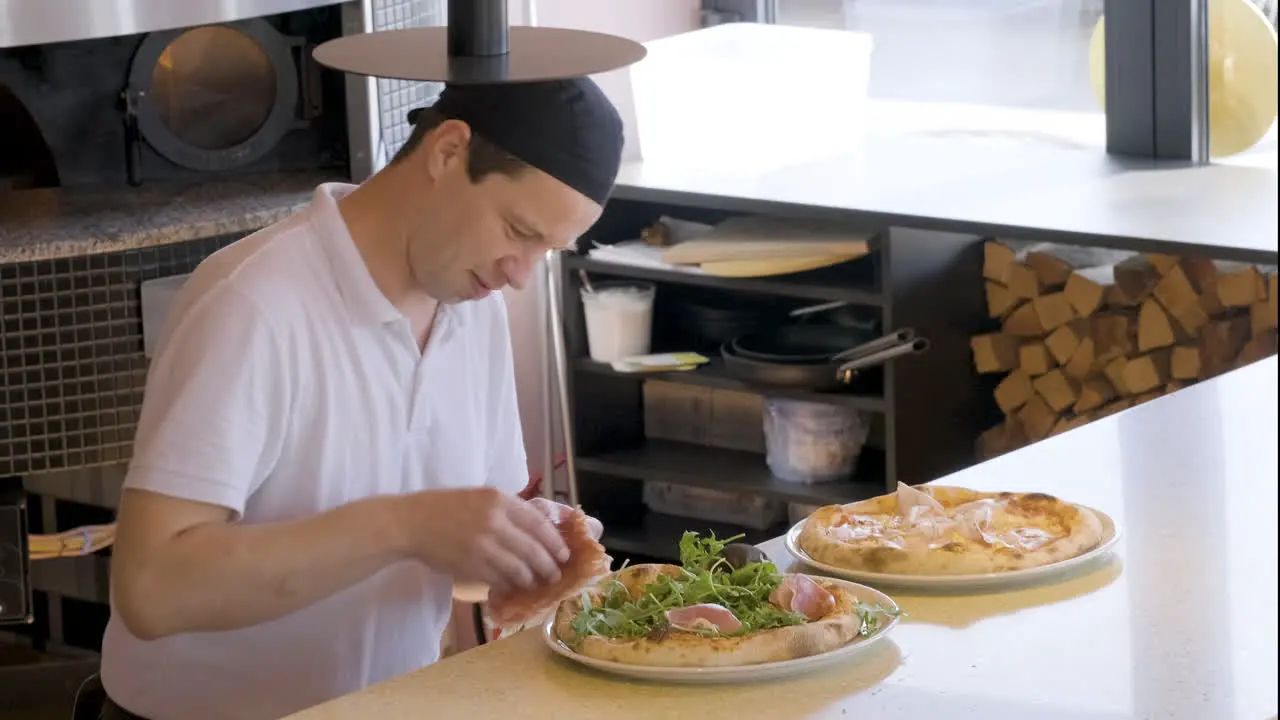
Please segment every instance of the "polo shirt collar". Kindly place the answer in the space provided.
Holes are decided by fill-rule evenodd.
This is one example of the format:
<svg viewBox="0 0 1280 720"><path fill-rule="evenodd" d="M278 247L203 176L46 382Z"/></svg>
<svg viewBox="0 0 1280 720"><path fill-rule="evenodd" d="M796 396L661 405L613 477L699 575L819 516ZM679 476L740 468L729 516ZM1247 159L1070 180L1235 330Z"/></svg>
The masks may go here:
<svg viewBox="0 0 1280 720"><path fill-rule="evenodd" d="M336 202L355 189L355 185L343 183L325 183L316 188L309 210L309 220L330 264L340 292L349 314L357 324L380 325L400 320L404 316L384 295L373 280L363 259L355 245Z"/></svg>

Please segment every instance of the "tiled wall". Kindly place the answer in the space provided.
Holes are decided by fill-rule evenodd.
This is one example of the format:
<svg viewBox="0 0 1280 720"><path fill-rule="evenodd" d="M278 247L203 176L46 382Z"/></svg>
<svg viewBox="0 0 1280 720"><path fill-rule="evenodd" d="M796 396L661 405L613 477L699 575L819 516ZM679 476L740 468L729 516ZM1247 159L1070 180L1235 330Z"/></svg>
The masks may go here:
<svg viewBox="0 0 1280 720"><path fill-rule="evenodd" d="M204 257L235 238L221 237L125 252L0 265L0 478L128 461L146 375L139 288L143 280L190 272Z"/></svg>
<svg viewBox="0 0 1280 720"><path fill-rule="evenodd" d="M390 160L408 138L412 128L405 120L409 110L427 105L442 89L442 84L378 78L377 85L381 146L379 168ZM373 0L373 29L378 31L446 25L446 0Z"/></svg>

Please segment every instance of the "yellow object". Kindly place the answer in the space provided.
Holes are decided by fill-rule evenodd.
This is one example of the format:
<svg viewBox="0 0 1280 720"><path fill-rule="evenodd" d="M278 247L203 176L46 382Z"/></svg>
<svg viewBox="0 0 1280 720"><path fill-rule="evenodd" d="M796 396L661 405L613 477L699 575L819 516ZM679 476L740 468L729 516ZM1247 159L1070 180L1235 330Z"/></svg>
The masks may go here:
<svg viewBox="0 0 1280 720"><path fill-rule="evenodd" d="M1210 50L1209 78L1210 153L1212 157L1226 157L1249 149L1267 133L1277 116L1277 100L1278 60L1276 31L1258 7L1248 0L1209 0L1208 28ZM1095 26L1089 47L1089 75L1098 102L1105 110L1105 18L1101 18Z"/></svg>
<svg viewBox="0 0 1280 720"><path fill-rule="evenodd" d="M28 552L30 560L42 560L85 555L104 549L112 545L115 538L115 524L101 525L85 526L53 535L45 535L33 534L28 536Z"/></svg>
<svg viewBox="0 0 1280 720"><path fill-rule="evenodd" d="M664 372L687 371L709 362L709 358L694 352L679 352L627 357L612 363L612 367L615 371L632 373L639 372L659 373Z"/></svg>
<svg viewBox="0 0 1280 720"><path fill-rule="evenodd" d="M702 263L698 265L704 274L722 277L759 277L788 274L816 269L841 263L861 257L863 254L772 259L766 260L730 260Z"/></svg>

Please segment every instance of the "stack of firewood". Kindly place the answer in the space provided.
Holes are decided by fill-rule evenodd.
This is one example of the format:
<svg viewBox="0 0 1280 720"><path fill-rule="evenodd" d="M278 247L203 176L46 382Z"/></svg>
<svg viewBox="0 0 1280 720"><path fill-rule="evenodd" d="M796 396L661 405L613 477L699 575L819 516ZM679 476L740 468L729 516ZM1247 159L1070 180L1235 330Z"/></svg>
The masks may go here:
<svg viewBox="0 0 1280 720"><path fill-rule="evenodd" d="M1277 353L1277 277L1274 270L1249 265L1153 254L1130 254L1109 265L1087 266L1094 259L1076 250L1044 245L1018 248L1016 244L994 241L985 244L984 273L989 314L1002 329L970 339L977 372L1004 374L995 391L995 401L1005 418L979 438L979 456L988 459Z"/></svg>

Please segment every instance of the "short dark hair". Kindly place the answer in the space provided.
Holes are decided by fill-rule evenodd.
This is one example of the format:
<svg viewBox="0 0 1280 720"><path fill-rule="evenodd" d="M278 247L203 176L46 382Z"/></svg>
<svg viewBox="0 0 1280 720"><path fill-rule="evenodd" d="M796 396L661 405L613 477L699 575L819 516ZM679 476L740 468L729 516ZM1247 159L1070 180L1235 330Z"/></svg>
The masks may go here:
<svg viewBox="0 0 1280 720"><path fill-rule="evenodd" d="M487 176L495 173L510 177L516 176L530 167L527 163L493 144L473 131L469 145L467 163L467 173L473 183L481 181ZM394 165L410 155L421 143L425 135L448 119L433 108L426 108L419 113L411 135L397 152L390 164Z"/></svg>

